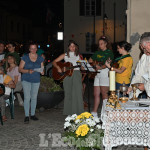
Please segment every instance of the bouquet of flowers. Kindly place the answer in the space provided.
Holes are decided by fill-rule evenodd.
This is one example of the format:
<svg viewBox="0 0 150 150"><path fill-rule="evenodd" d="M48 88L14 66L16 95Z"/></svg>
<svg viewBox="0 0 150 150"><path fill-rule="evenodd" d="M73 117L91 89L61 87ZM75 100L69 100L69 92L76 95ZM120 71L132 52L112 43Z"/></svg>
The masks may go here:
<svg viewBox="0 0 150 150"><path fill-rule="evenodd" d="M100 149L101 149L102 145L102 141L104 134L104 132L101 128L100 121L98 117L93 117L93 115L87 112L85 112L77 116L76 114L72 115L73 116L68 116L65 120L64 126L65 132L63 137L63 141L69 145L67 146L74 146L78 149L83 150Z"/></svg>

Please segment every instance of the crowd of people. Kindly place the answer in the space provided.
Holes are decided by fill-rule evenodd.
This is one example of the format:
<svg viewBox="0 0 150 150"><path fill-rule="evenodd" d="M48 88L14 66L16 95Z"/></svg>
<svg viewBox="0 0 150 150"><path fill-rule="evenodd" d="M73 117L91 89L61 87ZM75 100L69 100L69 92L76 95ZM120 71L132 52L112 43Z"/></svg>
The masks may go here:
<svg viewBox="0 0 150 150"><path fill-rule="evenodd" d="M107 37L103 36L99 38L98 45L98 49L88 61L91 64L96 64L93 66L98 72L94 79L94 106L92 112L93 116L97 116L97 113L100 102L100 99L105 100L103 99L108 99L109 87L109 76L108 72L109 72L113 65L113 69L116 73L116 89L118 89L124 84L129 87L126 94L132 95L132 90L131 83L139 83L137 88L141 93L145 90L148 96L150 96L150 81L145 81L142 76L147 73L149 74L150 56L149 58L150 52L150 32L146 32L141 36L140 43L140 49L144 51L141 52L144 53L141 58L137 65L132 81L131 80L133 61L132 57L131 57L130 53L132 46L129 42L123 41L117 43L117 50L121 56L114 59L113 51L109 47L109 42ZM72 77L66 77L63 82L65 94L64 105L64 115L71 115L75 113L78 114L82 113L84 111L83 100L83 96L81 92L83 87L85 87L85 84L82 88L82 74L79 70L79 68L75 68ZM65 62L69 62L76 66L78 61L82 59L79 52L79 48L78 44L73 41L69 41L68 48L67 52L61 55L53 61L53 66L56 67L59 73L64 73L63 69L56 63L64 59ZM119 67L116 67L115 63L117 63ZM101 93L102 98L99 97Z"/></svg>
<svg viewBox="0 0 150 150"><path fill-rule="evenodd" d="M116 85L118 89L124 82L127 86L129 86L132 69L133 60L129 52L131 48L131 44L127 42L123 41L118 43L117 47L118 51L122 56L121 57L114 60L114 56L113 51L109 49L109 45L110 45L108 40L107 37L103 36L99 38L98 45L98 51L95 52L89 60L88 60L90 64L94 63L96 61L100 63L96 63L95 67L98 72L94 79L94 107L92 113L95 116L97 116L97 113L100 102L100 94L102 95L102 99L108 99L109 85L109 76L108 74L111 67L111 64L115 61L117 61L119 65L119 68L113 68L116 72ZM64 80L63 82L65 94L64 105L64 115L70 115L75 113L79 114L83 112L84 111L83 100L82 89L84 84L82 85L82 74L79 70L81 69L79 68L75 68L73 74L71 77L67 76ZM79 48L77 44L73 41L69 41L68 48L67 52L61 55L53 61L54 68L55 66L60 74L61 73L64 72L63 71L57 63L58 62L62 60L72 63L74 67L75 66L77 65L77 61L80 61L82 58L80 54L79 53Z"/></svg>
<svg viewBox="0 0 150 150"><path fill-rule="evenodd" d="M42 56L37 54L38 47L37 43L33 42L30 42L28 48L28 53L23 55L24 56L20 58L19 54L15 51L15 43L11 42L6 44L8 45L7 46L8 52L5 52L5 43L1 41L0 44L0 80L1 88L0 105L1 113L3 121L7 120L5 113L6 101L9 97L11 92L12 87L14 90L14 94L16 91L16 97L18 101L20 106L24 106L25 114L24 124L25 123L29 123L29 117L33 120L38 120L38 119L35 114L35 112L37 100L38 91L40 83L40 74L44 75L44 69L43 65L44 59ZM20 94L21 89L22 91L23 89L24 97L24 101L22 98ZM39 68L43 68L43 71L39 72L33 69L37 69Z"/></svg>
<svg viewBox="0 0 150 150"><path fill-rule="evenodd" d="M129 42L123 41L117 43L117 50L121 56L115 59L113 52L109 47L110 44L107 37L103 36L99 38L98 45L98 51L95 52L88 61L98 73L96 75L94 79L94 106L92 112L93 116L97 116L97 112L100 104L100 100L108 99L109 87L109 71L113 66L113 69L116 73L116 89L119 89L122 84L124 84L129 87L127 93L131 97L132 93L132 89L131 84L138 83L138 90L137 95L145 90L147 94L150 98L150 81L143 78L143 75L146 75L150 76L149 65L150 67L150 32L146 32L141 35L140 41L140 49L142 50L143 54L137 65L135 70L135 74L131 81L132 68L133 64L133 60L130 53L132 46ZM1 113L3 121L7 120L5 113L6 104L5 100L9 98L11 91L12 87L16 93L17 91L16 97L18 100L20 106L24 106L25 116L24 123L29 123L29 119L35 120L39 120L35 114L35 110L36 108L38 91L40 84L40 75L44 75L44 58L45 56L37 53L38 47L36 43L32 42L30 43L28 48L29 52L23 55L21 58L15 50L15 44L10 42L8 45L8 51L9 52L5 53L5 43L0 42L0 105ZM83 93L83 88L85 85L82 77L86 75L84 72L83 76L79 67L75 67L72 76L68 76L63 80L63 84L65 96L64 101L64 109L63 114L66 115L79 114L84 112ZM80 62L83 58L79 52L79 48L78 44L74 40L69 40L67 52L62 54L57 58L53 61L53 65L61 75L66 72L65 68L61 68L58 64L59 61L70 62L74 66L78 65L77 62ZM24 101L22 98L19 92L17 92L23 90L24 96ZM115 63L117 63L119 67L116 67ZM85 68L81 67L82 71ZM38 71L42 69L42 71Z"/></svg>

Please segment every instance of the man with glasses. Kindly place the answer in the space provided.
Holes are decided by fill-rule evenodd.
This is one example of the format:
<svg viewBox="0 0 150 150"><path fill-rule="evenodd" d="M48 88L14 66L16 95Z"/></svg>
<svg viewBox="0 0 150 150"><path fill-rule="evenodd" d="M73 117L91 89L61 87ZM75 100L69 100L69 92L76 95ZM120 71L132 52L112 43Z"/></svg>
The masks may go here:
<svg viewBox="0 0 150 150"><path fill-rule="evenodd" d="M140 39L140 47L141 49L144 53L138 63L136 67L135 74L132 79L131 84L139 83L138 84L137 88L139 88L136 91L137 96L145 90L148 96L150 97L150 32L146 32L144 33L143 33ZM127 92L131 98L132 96L132 87L129 87L128 92Z"/></svg>

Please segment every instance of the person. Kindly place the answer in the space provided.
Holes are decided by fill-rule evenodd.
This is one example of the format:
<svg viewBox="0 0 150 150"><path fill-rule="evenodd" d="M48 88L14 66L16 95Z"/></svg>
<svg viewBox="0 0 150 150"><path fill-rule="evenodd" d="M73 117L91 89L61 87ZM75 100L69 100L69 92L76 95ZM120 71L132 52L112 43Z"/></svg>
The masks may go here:
<svg viewBox="0 0 150 150"><path fill-rule="evenodd" d="M131 85L136 83L137 83L137 85L136 96L137 96L145 90L148 96L150 97L150 78L149 80L150 74L150 32L146 32L142 34L140 38L140 47L143 51L144 53L141 58L137 64L135 71L135 74L132 79L131 84ZM127 94L129 94L129 98L131 98L133 95L132 85L128 89Z"/></svg>
<svg viewBox="0 0 150 150"><path fill-rule="evenodd" d="M4 52L5 48L5 43L2 41L0 41L0 66L3 66L4 65L5 51Z"/></svg>
<svg viewBox="0 0 150 150"><path fill-rule="evenodd" d="M2 119L3 121L7 121L6 115L5 112L6 104L6 100L10 97L11 89L11 88L15 88L15 85L11 77L5 74L4 71L4 69L1 65L0 67L0 84L4 85L3 87L1 86L2 89L1 90L2 92L0 94L1 94L0 99L0 104Z"/></svg>
<svg viewBox="0 0 150 150"><path fill-rule="evenodd" d="M18 92L22 90L21 77L21 73L19 73L18 67L14 56L12 55L8 55L7 58L6 62L7 74L8 75L12 78L16 86L14 90L14 94L16 92ZM21 93L16 93L17 98L20 106L23 106L23 100L20 94Z"/></svg>
<svg viewBox="0 0 150 150"><path fill-rule="evenodd" d="M40 57L44 52L44 50L39 48L38 47L37 53Z"/></svg>
<svg viewBox="0 0 150 150"><path fill-rule="evenodd" d="M66 115L78 114L78 115L83 112L84 112L83 103L82 86L82 76L80 72L79 68L75 68L72 76L68 76L64 79L63 83L65 95L64 102L64 109L63 114ZM70 40L68 45L68 49L66 53L62 54L57 58L53 61L53 66L56 67L59 73L62 73L62 69L57 65L57 62L59 62L62 60L66 61L64 62L69 62L73 64L73 66L76 66L77 64L76 62L80 60L79 53L78 45L77 45L75 41L71 40Z"/></svg>
<svg viewBox="0 0 150 150"><path fill-rule="evenodd" d="M99 73L95 76L94 83L94 107L92 112L93 116L97 116L97 112L100 102L100 92L102 95L102 99L108 99L109 83L109 79L108 74L109 70L106 66L105 64L106 60L110 59L113 60L114 58L113 52L109 49L108 48L108 43L109 45L107 38L105 36L101 36L98 42L99 46L99 50L93 54L91 58L89 59L89 63L94 63L92 62L97 61L103 64L101 66L96 64L96 70L101 73Z"/></svg>
<svg viewBox="0 0 150 150"><path fill-rule="evenodd" d="M9 42L8 45L8 53L6 53L5 58L6 60L7 58L10 54L14 56L16 60L18 66L20 62L20 56L19 55L15 50L15 48L16 44L12 42Z"/></svg>
<svg viewBox="0 0 150 150"><path fill-rule="evenodd" d="M37 52L37 45L35 42L31 42L29 45L29 53L23 56L20 63L19 68L19 70L22 74L21 79L23 88L24 96L24 103L25 117L24 122L25 124L29 123L29 118L30 102L31 99L31 114L30 119L35 121L38 120L38 119L35 114L35 112L37 101L37 97L40 84L40 72L43 76L44 72L44 70L41 72L37 71L33 71L36 69L43 68L43 61L44 61L42 57L37 55L36 50Z"/></svg>
<svg viewBox="0 0 150 150"><path fill-rule="evenodd" d="M127 86L129 87L130 83L130 81L132 70L133 60L130 54L129 53L130 49L131 51L132 46L131 44L125 41L122 41L117 44L117 49L119 53L120 55L121 53L121 57L115 59L115 63L116 61L119 65L119 68L117 68L113 67L113 69L116 73L116 90L119 90L123 83ZM111 63L108 61L106 61L105 65L109 68L111 68Z"/></svg>

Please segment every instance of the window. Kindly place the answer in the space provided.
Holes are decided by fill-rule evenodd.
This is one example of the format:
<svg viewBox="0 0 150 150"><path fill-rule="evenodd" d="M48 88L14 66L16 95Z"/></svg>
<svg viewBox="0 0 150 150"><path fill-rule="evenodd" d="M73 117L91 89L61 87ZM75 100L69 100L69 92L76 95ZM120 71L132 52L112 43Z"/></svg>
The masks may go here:
<svg viewBox="0 0 150 150"><path fill-rule="evenodd" d="M95 16L93 15L97 16L100 16L101 14L101 0L80 0L80 16Z"/></svg>

